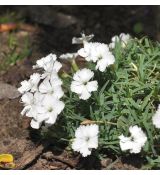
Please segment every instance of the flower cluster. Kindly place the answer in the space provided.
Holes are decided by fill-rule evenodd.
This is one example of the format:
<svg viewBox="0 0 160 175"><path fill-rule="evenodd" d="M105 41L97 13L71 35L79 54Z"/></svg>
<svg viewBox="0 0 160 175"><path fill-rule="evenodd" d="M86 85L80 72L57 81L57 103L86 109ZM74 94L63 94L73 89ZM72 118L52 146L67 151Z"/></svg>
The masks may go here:
<svg viewBox="0 0 160 175"><path fill-rule="evenodd" d="M79 48L77 52L63 54L58 57L62 60L68 60L67 64L69 63L72 71L66 72L63 69L62 65L58 60L56 55L51 54L37 61L33 68L36 69L40 69L39 73L35 73L31 75L29 81L25 80L21 82L21 86L18 90L22 95L21 99L24 105L24 109L22 110L21 114L31 118L31 128L39 129L42 124L43 132L48 132L48 126L52 125L56 122L57 118L63 111L63 115L61 119L65 118L68 123L64 126L70 135L69 144L72 140L71 146L74 151L81 153L83 157L90 155L93 149L97 149L100 144L102 149L104 144L106 148L109 148L115 150L127 151L135 154L140 153L150 138L149 131L152 126L148 125L147 121L151 119L156 128L160 128L160 104L157 111L153 116L152 109L147 106L147 109L144 111L146 105L150 103L148 97L143 100L144 94L141 85L146 88L145 81L146 80L140 81L144 76L143 70L149 70L141 67L148 64L143 64L144 59L142 54L142 61L135 61L139 57L140 53L134 56L134 63L130 55L126 58L127 52L127 43L131 41L131 35L122 33L118 36L113 37L110 44L91 42L94 35L87 36L84 34L79 38L74 37L71 42L74 44L81 44L83 48ZM85 66L82 68L77 64L76 59L81 57L85 61ZM143 122L138 118L136 114L140 114L148 116L143 118ZM117 62L115 53L119 53L122 49L124 54L120 54ZM128 65L134 65L136 68L134 74ZM149 72L149 76L153 74L153 71L157 69L153 67L151 72ZM107 68L116 63L116 66L111 69ZM129 128L130 136L126 136ZM124 63L124 58L127 64L125 67ZM134 84L134 80L139 82ZM133 88L132 93L129 88ZM138 96L142 96L139 100ZM103 134L103 138L99 139ZM65 80L62 82L62 77ZM132 99L133 94L135 99ZM113 127L108 126L113 124ZM143 73L141 77L139 74ZM111 145L115 143L118 145ZM114 50L119 49L117 52ZM146 82L149 82L147 78ZM126 82L128 83L126 87ZM63 96L63 101L61 100Z"/></svg>
<svg viewBox="0 0 160 175"><path fill-rule="evenodd" d="M61 67L62 67L61 63L57 61L57 59L56 55L51 54L37 61L35 66L32 67L37 68L43 69L43 74L35 73L31 75L29 81L25 80L21 82L21 86L18 90L22 95L21 99L24 105L24 109L22 110L21 114L26 116L32 118L31 123L31 127L36 129L40 129L39 128L44 121L45 123L46 124L51 125L55 123L58 115L60 114L63 109L65 105L64 104L61 100L59 99L63 97L64 93L61 86L62 86L62 80L59 78L58 73Z"/></svg>

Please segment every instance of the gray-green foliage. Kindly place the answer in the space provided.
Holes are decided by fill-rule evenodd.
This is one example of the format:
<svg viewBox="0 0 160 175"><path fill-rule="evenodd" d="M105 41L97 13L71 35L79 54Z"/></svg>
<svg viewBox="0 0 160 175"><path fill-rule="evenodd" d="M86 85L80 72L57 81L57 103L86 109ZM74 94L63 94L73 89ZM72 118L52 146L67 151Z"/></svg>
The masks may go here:
<svg viewBox="0 0 160 175"><path fill-rule="evenodd" d="M98 151L100 152L105 149L116 155L123 155L120 149L118 136L122 134L128 136L128 130L130 126L139 125L146 134L148 139L142 152L140 153L149 161L156 166L154 162L160 162L158 155L160 155L159 145L160 139L160 130L155 129L152 123L152 117L156 110L160 100L160 44L151 42L150 40L145 37L139 40L137 39L131 39L124 49L122 48L120 43L117 43L115 49L112 50L116 60L115 64L102 73L95 71L94 66L91 64L87 65L94 71L95 75L94 79L98 81L99 86L98 91L93 93L90 99L86 101L79 99L77 95L69 91L71 80L69 77L64 80L64 87L68 90L64 98L65 104L65 108L58 122L64 123L59 126L60 131L61 131L59 135L61 140L70 140L74 138L75 131L82 121L88 119L93 121L97 121L100 127L99 142L99 146ZM57 126L53 126L53 131ZM127 151L125 154L129 154ZM57 130L53 133L57 132Z"/></svg>

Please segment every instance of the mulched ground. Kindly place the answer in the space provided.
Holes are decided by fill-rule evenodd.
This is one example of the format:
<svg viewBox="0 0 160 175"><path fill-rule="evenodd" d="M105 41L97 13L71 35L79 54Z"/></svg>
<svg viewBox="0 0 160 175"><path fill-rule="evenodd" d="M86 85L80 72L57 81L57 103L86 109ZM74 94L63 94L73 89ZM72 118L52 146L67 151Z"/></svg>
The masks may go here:
<svg viewBox="0 0 160 175"><path fill-rule="evenodd" d="M12 11L18 11L32 26L35 30L24 31L20 29L14 32L14 34L19 42L18 49L23 49L23 42L26 35L30 38L30 42L32 46L32 55L16 63L16 65L10 66L5 70L0 70L0 83L6 83L18 88L20 83L24 79L28 78L33 71L32 66L35 61L45 55L51 52L54 52L59 54L63 52L73 51L78 46L71 46L71 39L72 37L79 34L84 28L87 33L94 33L96 36L96 40L104 42L109 42L110 38L115 34L123 32L128 32L134 34L133 27L136 22L143 22L143 29L142 33L136 35L148 35L152 38L156 40L157 33L155 25L153 20L148 20L153 18L154 13L152 8L142 6L142 7L121 7L116 6L114 7L110 6L106 7L82 7L77 8L73 7L52 7L48 6L44 7L35 7L34 11L32 6L27 7L7 7ZM6 94L6 98L0 98L0 153L11 153L15 157L16 169L50 169L54 170L61 169L140 169L143 160L134 156L119 158L113 158L106 154L106 158L99 160L92 156L84 159L79 155L66 150L62 147L39 140L36 136L36 131L31 130L29 123L30 122L28 118L22 118L19 112L23 109L19 98L8 99ZM8 52L7 40L9 36L9 32L4 32L0 34L0 53ZM0 55L0 63L3 58L3 55ZM42 19L41 14L45 11L45 14ZM5 11L4 7L0 7Z"/></svg>

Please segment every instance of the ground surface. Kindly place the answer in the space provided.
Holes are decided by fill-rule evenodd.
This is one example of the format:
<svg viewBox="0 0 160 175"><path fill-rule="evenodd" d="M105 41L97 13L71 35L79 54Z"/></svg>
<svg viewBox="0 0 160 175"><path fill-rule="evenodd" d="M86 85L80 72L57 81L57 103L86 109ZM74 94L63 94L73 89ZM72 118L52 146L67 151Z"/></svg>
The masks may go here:
<svg viewBox="0 0 160 175"><path fill-rule="evenodd" d="M19 87L20 82L24 79L28 78L32 71L32 66L35 61L41 57L51 52L59 53L74 51L77 46L72 46L71 41L72 37L79 34L83 29L88 34L93 33L96 35L95 40L108 43L112 35L124 32L128 32L135 36L149 35L153 39L157 39L158 34L155 21L150 19L155 19L153 8L149 7L114 7L110 6L106 7L82 7L77 8L73 7L52 7L48 6L35 8L29 6L27 7L8 7L8 9L1 7L1 18L7 11L11 12L15 11L24 19L28 26L22 26L12 32L0 32L0 88L3 88L3 96L1 89L0 98L0 153L12 153L14 156L16 165L16 169L135 169L140 168L143 161L135 156L115 159L106 154L106 158L99 160L91 156L85 159L81 158L78 154L74 154L60 146L56 146L40 140L36 136L36 131L32 131L29 126L29 118L23 118L20 114L22 107L19 95L13 92L14 87ZM16 49L13 51L19 54L24 50L24 41L28 38L30 43L29 48L30 54L22 54L23 59L16 60L16 62L12 61L6 64L6 55L11 55L12 46L8 46L11 33L15 39L16 37ZM11 88L7 87L11 84ZM10 22L13 22L11 17ZM15 44L11 42L10 45Z"/></svg>

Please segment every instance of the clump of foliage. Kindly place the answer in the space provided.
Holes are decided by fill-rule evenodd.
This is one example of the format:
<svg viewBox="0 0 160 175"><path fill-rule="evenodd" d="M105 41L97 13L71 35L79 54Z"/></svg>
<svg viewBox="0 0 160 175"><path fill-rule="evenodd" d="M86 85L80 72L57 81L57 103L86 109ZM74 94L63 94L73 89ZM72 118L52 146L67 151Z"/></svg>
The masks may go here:
<svg viewBox="0 0 160 175"><path fill-rule="evenodd" d="M80 152L85 157L91 154L92 149L96 149L96 153L103 154L104 151L110 152L113 155L120 156L124 154L139 154L148 162L143 168L149 169L159 167L160 159L160 151L159 147L160 133L159 126L155 127L154 116L159 104L160 96L160 44L151 41L146 37L139 39L130 37L126 35L122 35L114 37L110 45L105 45L100 43L88 42L93 36L88 36L82 35L82 38L74 38L72 43L81 44L84 48L80 49L77 53L61 55L60 58L66 61L71 69L67 72L61 65L57 71L55 64L59 63L56 59L55 55L50 55L37 61L36 68L44 68L43 74L36 77L34 82L32 76L28 82L23 82L19 90L24 96L28 93L39 93L49 100L48 95L48 91L44 92L41 83L45 84L47 68L47 64L53 63L54 67L50 73L48 81L53 84L59 80L63 80L63 84L59 83L58 88L63 89L63 93L58 97L51 97L58 99L58 102L61 106L60 112L57 112L54 116L54 122L50 122L53 114L47 118L48 114L44 113L39 117L38 109L28 108L24 113L29 117L33 117L31 126L37 129L45 123L42 127L42 136L55 138L59 141L66 143L74 150ZM85 63L82 67L76 62L80 56ZM78 78L84 79L91 74L90 78L81 84ZM38 105L44 108L43 99ZM53 106L53 110L57 111L58 106ZM155 115L158 116L160 122L160 111ZM88 87L88 82L92 83L92 87ZM22 98L23 103L26 104ZM34 86L36 90L32 88ZM87 92L85 91L87 86Z"/></svg>
<svg viewBox="0 0 160 175"><path fill-rule="evenodd" d="M27 36L24 38L24 42L23 45L18 41L16 37L17 37L14 32L12 32L8 35L7 39L7 43L8 47L7 49L2 49L2 58L0 66L0 70L6 70L11 66L16 64L18 60L19 61L22 60L28 56L29 56L31 52L30 48L29 39ZM20 44L22 48L20 48L19 50Z"/></svg>

